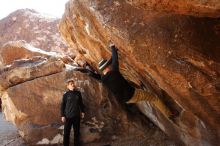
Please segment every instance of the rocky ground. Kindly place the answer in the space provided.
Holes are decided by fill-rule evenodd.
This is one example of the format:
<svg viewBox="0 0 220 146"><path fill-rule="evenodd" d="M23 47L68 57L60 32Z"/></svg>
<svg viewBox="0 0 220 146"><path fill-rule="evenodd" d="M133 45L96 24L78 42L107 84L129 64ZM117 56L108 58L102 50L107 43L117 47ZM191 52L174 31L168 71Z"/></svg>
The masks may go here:
<svg viewBox="0 0 220 146"><path fill-rule="evenodd" d="M0 146L25 146L24 142L20 136L19 135L16 127L10 122L5 121L5 118L4 120L3 115L1 111L0 114Z"/></svg>
<svg viewBox="0 0 220 146"><path fill-rule="evenodd" d="M0 146L26 146L24 142L18 133L17 129L11 122L7 122L4 118L2 112L0 112ZM156 141L155 138L156 137L160 139L161 139L161 136L160 132L157 132L147 138L137 136L134 141L134 137L132 137L122 140L117 141L117 142L108 143L104 142L100 143L94 143L84 144L83 146L123 146L145 146L150 144L151 145L160 145L162 144ZM175 146L175 144L173 142L169 142L169 139L166 139L166 138L165 134L162 138L165 141L167 141L167 144L163 146ZM153 128L150 132L149 130L149 135L151 135L153 131ZM61 146L60 144L59 146Z"/></svg>

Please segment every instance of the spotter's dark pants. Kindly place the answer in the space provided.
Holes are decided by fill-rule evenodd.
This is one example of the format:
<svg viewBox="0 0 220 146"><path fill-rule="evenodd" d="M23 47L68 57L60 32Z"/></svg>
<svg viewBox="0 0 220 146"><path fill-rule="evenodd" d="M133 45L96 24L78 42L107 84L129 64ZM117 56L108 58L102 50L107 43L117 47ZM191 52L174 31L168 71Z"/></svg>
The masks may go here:
<svg viewBox="0 0 220 146"><path fill-rule="evenodd" d="M69 136L70 138L70 132L73 125L74 133L74 146L80 146L80 116L75 116L77 117L70 118L66 118L66 120L64 126L64 138L63 142L64 146L69 146L69 140L70 142Z"/></svg>

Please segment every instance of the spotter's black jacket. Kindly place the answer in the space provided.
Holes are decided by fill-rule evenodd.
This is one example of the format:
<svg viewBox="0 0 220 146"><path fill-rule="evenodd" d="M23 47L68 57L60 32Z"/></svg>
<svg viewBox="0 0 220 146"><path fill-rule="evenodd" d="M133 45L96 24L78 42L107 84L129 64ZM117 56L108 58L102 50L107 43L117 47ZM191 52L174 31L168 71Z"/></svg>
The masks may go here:
<svg viewBox="0 0 220 146"><path fill-rule="evenodd" d="M82 101L82 99L81 92L74 89L73 91L69 90L64 93L61 104L61 115L62 117L71 118L78 116L80 116L80 112L84 112L84 105Z"/></svg>

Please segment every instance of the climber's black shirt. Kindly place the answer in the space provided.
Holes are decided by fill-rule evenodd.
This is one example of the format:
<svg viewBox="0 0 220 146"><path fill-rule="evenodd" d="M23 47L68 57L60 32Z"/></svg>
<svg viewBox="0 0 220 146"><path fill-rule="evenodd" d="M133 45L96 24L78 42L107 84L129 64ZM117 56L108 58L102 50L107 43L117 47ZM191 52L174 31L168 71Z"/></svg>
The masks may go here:
<svg viewBox="0 0 220 146"><path fill-rule="evenodd" d="M111 71L106 74L107 75L102 76L101 81L102 79L103 84L118 98L118 100L122 101L123 103L129 100L133 95L135 90L127 81L121 74L119 71Z"/></svg>
<svg viewBox="0 0 220 146"><path fill-rule="evenodd" d="M101 76L101 75L96 73L90 69L80 68L74 69L85 73L86 73L94 78L98 80L101 80L104 85L116 96L119 101L123 102L123 103L127 101L133 96L135 89L135 88L131 86L127 80L123 77L119 70L119 66L117 49L113 46L112 48L111 46L112 51L112 55L111 62L112 60L111 67L111 71L110 71L106 74Z"/></svg>
<svg viewBox="0 0 220 146"><path fill-rule="evenodd" d="M91 70L85 69L76 69L85 73L87 73L91 76L99 80L101 80L104 85L116 96L118 100L123 102L123 103L127 101L133 96L135 89L135 88L131 86L127 80L123 77L119 70L119 66L117 49L114 47L112 47L112 55L111 62L112 60L111 67L111 71L110 71L106 74L102 76L101 75L96 73Z"/></svg>
<svg viewBox="0 0 220 146"><path fill-rule="evenodd" d="M110 71L106 74L101 77L101 80L106 87L113 92L113 93L120 101L125 102L129 100L133 95L135 90L135 88L131 86L127 80L123 77L119 70L119 68L118 55L117 50L114 46L110 49L112 49L112 58L111 71Z"/></svg>
<svg viewBox="0 0 220 146"><path fill-rule="evenodd" d="M65 93L64 92L63 98L61 104L61 116L63 116L68 118L72 118L78 116L80 116L80 112L84 112L84 105L82 101L82 97L80 91L74 90L73 91L69 90Z"/></svg>

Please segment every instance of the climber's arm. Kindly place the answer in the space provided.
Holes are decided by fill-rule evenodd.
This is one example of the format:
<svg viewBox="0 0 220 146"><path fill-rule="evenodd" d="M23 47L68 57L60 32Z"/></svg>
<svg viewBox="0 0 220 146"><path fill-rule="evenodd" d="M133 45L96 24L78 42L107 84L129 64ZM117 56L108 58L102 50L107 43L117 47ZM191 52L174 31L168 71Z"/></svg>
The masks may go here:
<svg viewBox="0 0 220 146"><path fill-rule="evenodd" d="M101 75L97 73L93 72L89 70L88 73L88 75L98 80L101 80Z"/></svg>
<svg viewBox="0 0 220 146"><path fill-rule="evenodd" d="M111 45L112 55L112 70L114 71L118 71L119 69L118 55L117 51L118 49L113 45L112 47Z"/></svg>
<svg viewBox="0 0 220 146"><path fill-rule="evenodd" d="M92 71L88 69L82 68L78 68L74 70L79 71L81 71L79 72L85 73L90 76L98 80L101 80L101 75Z"/></svg>

